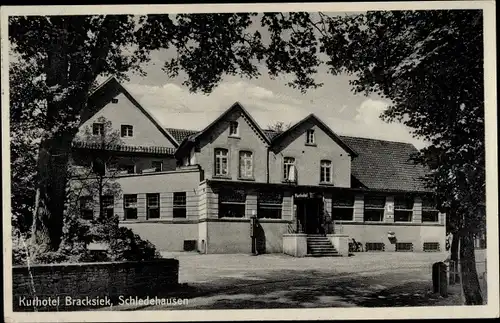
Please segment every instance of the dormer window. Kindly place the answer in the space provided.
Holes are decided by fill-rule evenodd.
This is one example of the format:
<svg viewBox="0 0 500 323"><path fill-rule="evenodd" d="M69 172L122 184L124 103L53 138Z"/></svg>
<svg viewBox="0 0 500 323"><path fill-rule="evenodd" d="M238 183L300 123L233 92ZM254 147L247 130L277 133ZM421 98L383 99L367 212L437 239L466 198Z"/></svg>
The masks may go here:
<svg viewBox="0 0 500 323"><path fill-rule="evenodd" d="M239 135L239 127L238 122L234 121L231 121L229 127L229 136L238 137Z"/></svg>
<svg viewBox="0 0 500 323"><path fill-rule="evenodd" d="M133 126L131 125L121 125L121 137L133 137Z"/></svg>
<svg viewBox="0 0 500 323"><path fill-rule="evenodd" d="M308 129L306 133L306 144L310 145L314 145L315 143L315 139L314 130L312 129Z"/></svg>
<svg viewBox="0 0 500 323"><path fill-rule="evenodd" d="M104 134L104 124L102 123L93 123L92 127L92 131L93 135L95 135L100 136Z"/></svg>

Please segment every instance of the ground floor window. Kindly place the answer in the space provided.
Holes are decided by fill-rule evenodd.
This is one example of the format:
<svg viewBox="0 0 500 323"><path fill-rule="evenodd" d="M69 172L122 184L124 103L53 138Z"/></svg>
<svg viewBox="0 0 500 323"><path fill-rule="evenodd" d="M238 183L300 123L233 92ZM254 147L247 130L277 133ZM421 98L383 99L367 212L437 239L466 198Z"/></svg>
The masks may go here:
<svg viewBox="0 0 500 323"><path fill-rule="evenodd" d="M384 251L385 249L385 245L384 243L372 242L367 242L365 245L365 251Z"/></svg>
<svg viewBox="0 0 500 323"><path fill-rule="evenodd" d="M439 242L424 242L423 245L423 251L440 251L440 247Z"/></svg>
<svg viewBox="0 0 500 323"><path fill-rule="evenodd" d="M135 194L128 194L124 195L124 212L125 220L133 219L137 219L137 195Z"/></svg>
<svg viewBox="0 0 500 323"><path fill-rule="evenodd" d="M244 190L232 189L220 189L219 192L219 218L229 217L234 218L244 218L245 214L246 194Z"/></svg>
<svg viewBox="0 0 500 323"><path fill-rule="evenodd" d="M258 193L258 204L257 217L262 218L281 219L282 215L282 211L283 195L281 192L269 191L263 191Z"/></svg>
<svg viewBox="0 0 500 323"><path fill-rule="evenodd" d="M111 195L104 195L106 196L102 196L102 200L103 212L106 218L110 219L111 218L114 216L114 197Z"/></svg>
<svg viewBox="0 0 500 323"><path fill-rule="evenodd" d="M147 219L156 219L160 217L160 210L159 195L158 193L154 193L152 194L146 194L147 215Z"/></svg>
<svg viewBox="0 0 500 323"><path fill-rule="evenodd" d="M422 222L439 222L439 212L436 207L436 203L434 199L426 197L422 198Z"/></svg>
<svg viewBox="0 0 500 323"><path fill-rule="evenodd" d="M354 196L345 194L341 194L343 195L338 195L333 197L333 219L343 221L353 221L354 201Z"/></svg>
<svg viewBox="0 0 500 323"><path fill-rule="evenodd" d="M412 222L413 210L413 206L414 202L413 197L407 197L403 196L399 197L397 196L395 197L394 208L394 221L397 222Z"/></svg>
<svg viewBox="0 0 500 323"><path fill-rule="evenodd" d="M409 252L413 251L413 243L396 243L396 247L395 250L398 251L405 251Z"/></svg>
<svg viewBox="0 0 500 323"><path fill-rule="evenodd" d="M381 222L384 220L384 216L385 204L386 200L385 196L365 196L364 203L364 221L374 221Z"/></svg>
<svg viewBox="0 0 500 323"><path fill-rule="evenodd" d="M94 202L92 196L81 196L79 200L79 206L82 219L88 220L92 220L94 216L93 205Z"/></svg>
<svg viewBox="0 0 500 323"><path fill-rule="evenodd" d="M173 217L176 218L185 218L187 217L186 196L186 192L174 192L173 197Z"/></svg>

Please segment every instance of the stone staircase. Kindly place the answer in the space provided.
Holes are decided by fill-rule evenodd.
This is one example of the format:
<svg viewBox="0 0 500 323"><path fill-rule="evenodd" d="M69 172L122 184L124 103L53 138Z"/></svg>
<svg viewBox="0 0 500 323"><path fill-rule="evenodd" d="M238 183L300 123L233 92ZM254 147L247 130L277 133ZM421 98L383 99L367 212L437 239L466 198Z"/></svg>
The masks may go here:
<svg viewBox="0 0 500 323"><path fill-rule="evenodd" d="M331 243L329 239L323 235L319 234L307 234L307 256L314 257L327 257L340 256L337 251Z"/></svg>

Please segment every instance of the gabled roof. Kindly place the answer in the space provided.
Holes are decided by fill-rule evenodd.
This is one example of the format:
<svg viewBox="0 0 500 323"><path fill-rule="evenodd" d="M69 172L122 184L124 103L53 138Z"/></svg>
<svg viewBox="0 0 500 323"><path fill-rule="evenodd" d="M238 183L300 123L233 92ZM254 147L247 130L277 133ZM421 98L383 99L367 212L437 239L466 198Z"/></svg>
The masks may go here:
<svg viewBox="0 0 500 323"><path fill-rule="evenodd" d="M110 92L116 93L121 92L151 121L154 125L176 148L179 144L172 135L161 126L157 119L148 112L131 94L128 90L113 77L110 77L96 88L95 90L90 93L89 98L89 102L101 96L109 95ZM82 118L82 123L89 119L93 115L99 111L103 106L98 106L87 115Z"/></svg>
<svg viewBox="0 0 500 323"><path fill-rule="evenodd" d="M255 131L267 145L271 143L269 139L265 133L258 124L243 106L238 102L236 102L216 119L201 131L189 134L188 134L189 130L182 129L178 129L173 132L177 132L177 136L183 135L187 135L184 139L179 141L179 146L175 156L181 155L190 147L195 143L198 138L202 136L209 131L229 114L237 110L241 112L243 116L254 129Z"/></svg>
<svg viewBox="0 0 500 323"><path fill-rule="evenodd" d="M322 121L312 113L306 117L295 124L288 129L275 136L272 141L272 144L275 145L282 141L289 134L296 129L306 122L313 121L339 145L345 150L352 156L357 156L357 152L354 150L347 144Z"/></svg>

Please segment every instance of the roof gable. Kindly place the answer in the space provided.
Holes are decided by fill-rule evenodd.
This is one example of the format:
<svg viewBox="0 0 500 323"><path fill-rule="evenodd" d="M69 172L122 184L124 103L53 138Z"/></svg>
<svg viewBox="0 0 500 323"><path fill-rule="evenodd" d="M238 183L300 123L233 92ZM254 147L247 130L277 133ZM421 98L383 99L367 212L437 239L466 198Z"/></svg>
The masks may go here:
<svg viewBox="0 0 500 323"><path fill-rule="evenodd" d="M315 124L320 128L341 147L346 151L352 156L357 156L357 152L355 151L348 145L324 123L317 117L313 114L311 114L306 117L292 126L288 129L274 136L272 142L272 146L276 146L280 144L288 136L305 123L307 122L311 122ZM272 133L268 131L269 135Z"/></svg>
<svg viewBox="0 0 500 323"><path fill-rule="evenodd" d="M174 147L178 147L179 144L172 135L161 126L157 119L148 112L132 95L128 90L113 77L110 77L93 91L89 96L89 106L90 108L82 118L82 124L96 114L114 98L118 93L122 93L135 107L139 109L146 118L171 142Z"/></svg>

